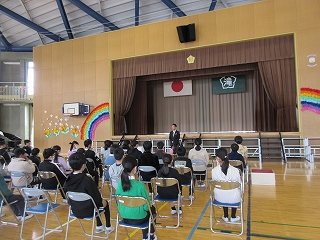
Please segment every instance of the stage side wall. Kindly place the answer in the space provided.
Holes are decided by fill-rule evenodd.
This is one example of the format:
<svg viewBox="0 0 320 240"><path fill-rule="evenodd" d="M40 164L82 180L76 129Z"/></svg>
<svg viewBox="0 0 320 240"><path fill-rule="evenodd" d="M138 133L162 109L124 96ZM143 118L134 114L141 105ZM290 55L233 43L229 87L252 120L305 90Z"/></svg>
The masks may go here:
<svg viewBox="0 0 320 240"><path fill-rule="evenodd" d="M129 28L38 47L34 48L35 77L34 114L35 136L34 145L41 149L58 144L62 146L62 152L67 152L70 141L77 140L82 147L83 141L79 138L73 138L70 133L53 136L46 138L44 134L44 129L48 128L52 129L56 123L66 122L63 118L61 111L63 103L72 102L82 102L88 104L93 108L104 102L109 102L112 113L112 77L111 60L126 58L213 45L290 33L294 33L296 42L297 86L298 95L301 87L307 87L320 89L319 78L320 74L319 61L316 67L308 67L308 54L315 54L320 57L320 47L319 43L320 35L320 0L265 0L261 2L204 13L136 27ZM300 130L303 137L318 137L320 121L319 115L310 111L300 112L300 101L298 96L299 118ZM197 41L188 43L179 43L176 26L189 24L195 22ZM101 123L97 128L94 140L102 140L109 139L112 135L112 118ZM86 117L73 117L66 120L69 125L81 127Z"/></svg>

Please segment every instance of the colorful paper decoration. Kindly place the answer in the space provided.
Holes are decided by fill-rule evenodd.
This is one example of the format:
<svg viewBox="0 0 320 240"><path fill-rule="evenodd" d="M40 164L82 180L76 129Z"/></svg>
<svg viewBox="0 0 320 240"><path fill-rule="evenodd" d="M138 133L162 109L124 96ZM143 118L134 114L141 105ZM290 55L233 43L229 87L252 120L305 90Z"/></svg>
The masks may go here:
<svg viewBox="0 0 320 240"><path fill-rule="evenodd" d="M62 124L61 128L60 126L61 131L63 134L67 134L69 132L69 128L67 124Z"/></svg>
<svg viewBox="0 0 320 240"><path fill-rule="evenodd" d="M320 114L320 91L319 89L305 88L301 88L300 93L300 99L302 107L301 106L301 111L305 111L308 110L318 114Z"/></svg>
<svg viewBox="0 0 320 240"><path fill-rule="evenodd" d="M54 136L59 136L61 131L59 128L55 127L54 126L53 132Z"/></svg>
<svg viewBox="0 0 320 240"><path fill-rule="evenodd" d="M93 110L87 117L83 124L81 128L81 138L82 140L89 139L94 139L95 131L97 127L101 122L110 118L109 111L109 103L107 102L99 105L95 108Z"/></svg>
<svg viewBox="0 0 320 240"><path fill-rule="evenodd" d="M51 130L49 129L45 129L44 134L46 138L50 138L51 136Z"/></svg>
<svg viewBox="0 0 320 240"><path fill-rule="evenodd" d="M71 136L75 138L77 138L80 134L79 128L78 127L75 127L71 128Z"/></svg>

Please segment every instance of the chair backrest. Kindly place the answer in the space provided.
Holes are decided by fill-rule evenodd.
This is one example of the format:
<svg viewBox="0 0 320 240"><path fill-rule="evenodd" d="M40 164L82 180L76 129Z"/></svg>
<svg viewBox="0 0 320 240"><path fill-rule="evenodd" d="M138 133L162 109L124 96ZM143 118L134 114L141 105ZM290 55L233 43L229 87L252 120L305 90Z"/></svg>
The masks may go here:
<svg viewBox="0 0 320 240"><path fill-rule="evenodd" d="M238 188L241 189L241 183L233 181L210 181L210 188L211 192L213 192L215 188L222 190L230 190Z"/></svg>
<svg viewBox="0 0 320 240"><path fill-rule="evenodd" d="M10 174L11 178L20 178L20 180L23 179L25 179L26 183L22 186L29 186L32 180L33 179L29 179L27 175L23 172L15 171L10 171ZM12 187L23 187L21 186L20 186L12 184Z"/></svg>
<svg viewBox="0 0 320 240"><path fill-rule="evenodd" d="M111 183L113 188L117 189L119 181L121 180L121 177L119 176L114 176L110 178Z"/></svg>
<svg viewBox="0 0 320 240"><path fill-rule="evenodd" d="M193 159L195 160L191 160L192 164L192 165L197 166L205 166L206 167L207 166L205 162L203 160Z"/></svg>
<svg viewBox="0 0 320 240"><path fill-rule="evenodd" d="M72 200L75 201L80 202L82 201L93 200L91 196L85 193L79 192L74 192L68 191L67 193L67 197Z"/></svg>
<svg viewBox="0 0 320 240"><path fill-rule="evenodd" d="M14 171L10 171L11 178L12 177L25 177L25 173L24 172Z"/></svg>
<svg viewBox="0 0 320 240"><path fill-rule="evenodd" d="M56 174L54 172L46 171L39 171L38 173L40 177L40 178L45 179L56 178Z"/></svg>
<svg viewBox="0 0 320 240"><path fill-rule="evenodd" d="M243 162L240 160L229 160L229 164L232 166L237 166L241 165L243 169L244 165L243 167Z"/></svg>
<svg viewBox="0 0 320 240"><path fill-rule="evenodd" d="M152 186L157 187L155 186L162 187L169 187L175 185L175 184L178 185L178 189L179 187L179 183L177 179L173 178L167 178L155 177L151 179Z"/></svg>
<svg viewBox="0 0 320 240"><path fill-rule="evenodd" d="M142 206L146 204L148 204L148 202L145 198L141 197L123 196L116 195L116 201L120 204L124 206L134 208Z"/></svg>
<svg viewBox="0 0 320 240"><path fill-rule="evenodd" d="M46 196L43 190L35 188L30 188L24 187L23 189L22 187L22 191L24 195L25 197L26 195L26 199L30 199L27 197L38 197L43 195Z"/></svg>
<svg viewBox="0 0 320 240"><path fill-rule="evenodd" d="M174 163L175 168L182 167L186 167L186 161L182 160L183 161L179 160L175 160Z"/></svg>
<svg viewBox="0 0 320 240"><path fill-rule="evenodd" d="M183 175L182 174L190 173L190 176L192 174L191 171L192 170L188 167L176 167L175 165L175 169L179 172L179 174Z"/></svg>
<svg viewBox="0 0 320 240"><path fill-rule="evenodd" d="M140 172L148 172L157 171L155 167L151 166L139 166L138 169Z"/></svg>

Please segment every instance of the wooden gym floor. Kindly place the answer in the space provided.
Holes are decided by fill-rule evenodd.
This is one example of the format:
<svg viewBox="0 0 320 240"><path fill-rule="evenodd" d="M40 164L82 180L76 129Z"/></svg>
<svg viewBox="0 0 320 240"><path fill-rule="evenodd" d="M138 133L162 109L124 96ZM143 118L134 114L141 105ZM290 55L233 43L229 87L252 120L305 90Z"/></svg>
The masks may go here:
<svg viewBox="0 0 320 240"><path fill-rule="evenodd" d="M207 239L211 238L220 239L263 239L267 238L272 239L320 239L320 213L318 205L320 194L320 162L313 163L309 163L303 160L291 159L287 163L271 162L267 162L260 165L258 161L249 159L249 167L254 168L273 169L276 175L276 186L266 186L246 184L244 198L244 234L239 237L233 237L219 234L215 234L210 231L209 218L210 207L209 204L209 189L205 192L196 192L196 199L191 207L184 206L179 229L158 228L158 239L170 239L174 240L187 239ZM34 217L25 222L24 235L24 239L41 239L42 231ZM19 239L20 226L16 226L0 224L0 239ZM69 234L69 239L89 239L83 233L77 221L73 221L70 225ZM68 207L62 204L57 211L61 221L64 225L67 220ZM240 226L221 223L212 226L217 229L238 231ZM64 239L65 235L65 228L62 233L48 232L45 239ZM175 224L176 218L169 219L161 218L157 219L158 224ZM141 231L129 229L129 232L133 239L142 239ZM159 205L161 214L169 214L170 208L168 204ZM55 228L56 221L52 214L50 212L48 226ZM125 229L119 228L118 239L126 239ZM114 219L116 215L115 202L113 200L111 214ZM108 198L108 189L106 186L103 196ZM217 209L217 216L222 217L222 210ZM88 230L91 224L87 221L83 221ZM109 239L114 239L114 232L110 234ZM115 221L112 219L112 225L115 226ZM185 194L187 195L187 189L184 189ZM211 170L208 177L211 178ZM188 203L183 200L183 204ZM5 213L8 213L5 207Z"/></svg>

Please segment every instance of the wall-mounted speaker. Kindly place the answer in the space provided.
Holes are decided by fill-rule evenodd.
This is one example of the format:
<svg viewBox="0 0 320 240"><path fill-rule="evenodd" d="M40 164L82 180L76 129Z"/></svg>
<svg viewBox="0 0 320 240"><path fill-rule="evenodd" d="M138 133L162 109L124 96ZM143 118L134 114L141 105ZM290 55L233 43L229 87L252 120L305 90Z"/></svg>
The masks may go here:
<svg viewBox="0 0 320 240"><path fill-rule="evenodd" d="M196 40L195 28L195 24L193 23L194 24L190 24L182 26L177 26L177 29L179 40L182 43L194 41Z"/></svg>

